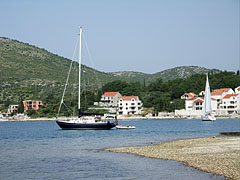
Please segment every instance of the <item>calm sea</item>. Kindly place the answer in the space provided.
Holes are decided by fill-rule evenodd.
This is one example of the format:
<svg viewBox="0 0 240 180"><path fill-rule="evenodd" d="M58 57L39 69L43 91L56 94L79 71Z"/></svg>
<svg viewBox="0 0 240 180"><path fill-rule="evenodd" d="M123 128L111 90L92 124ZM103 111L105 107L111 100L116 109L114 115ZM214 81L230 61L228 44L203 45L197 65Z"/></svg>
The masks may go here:
<svg viewBox="0 0 240 180"><path fill-rule="evenodd" d="M169 179L173 180L186 179L202 180L209 179L224 179L223 177L214 175L209 173L205 173L186 166L180 162L157 159L146 158L128 154L107 152L102 150L105 148L128 146L139 146L159 143L178 139L217 136L219 132L230 131L239 131L240 127L240 119L228 119L224 120L218 120L215 122L203 122L200 120L150 120L128 121L121 121L120 124L125 125L133 125L137 128L133 130L119 130L115 129L109 130L88 130L84 131L72 130L61 130L55 122L48 121L44 122L4 122L0 123L0 180L31 179L61 179L65 180L69 179L100 180L104 179L117 180L130 180L141 179L145 180L158 179Z"/></svg>

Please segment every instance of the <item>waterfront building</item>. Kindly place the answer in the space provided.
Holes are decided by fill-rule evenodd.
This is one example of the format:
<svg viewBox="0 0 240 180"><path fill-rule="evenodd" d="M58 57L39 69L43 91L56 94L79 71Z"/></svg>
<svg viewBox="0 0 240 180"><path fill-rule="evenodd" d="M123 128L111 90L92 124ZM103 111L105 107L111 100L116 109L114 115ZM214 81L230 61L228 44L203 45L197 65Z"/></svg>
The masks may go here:
<svg viewBox="0 0 240 180"><path fill-rule="evenodd" d="M223 97L228 94L234 94L234 91L230 88L223 88L219 89L212 90L214 91L212 92L211 93L211 97L217 100L217 107L219 110L219 107L222 102Z"/></svg>
<svg viewBox="0 0 240 180"><path fill-rule="evenodd" d="M236 94L240 94L240 87L239 85L236 89L235 87L235 92Z"/></svg>
<svg viewBox="0 0 240 180"><path fill-rule="evenodd" d="M220 114L223 115L227 115L236 114L240 112L240 94L228 94L223 97L222 102L219 107Z"/></svg>
<svg viewBox="0 0 240 180"><path fill-rule="evenodd" d="M240 113L240 86L236 88L234 92L231 88L226 88L216 89L211 92L211 106L214 114L219 115L217 116L232 115L239 113ZM202 113L203 107L204 97L197 97L193 96L195 97L187 98L185 100L185 109L179 110L175 110L175 116L182 117L187 117L200 118ZM198 94L201 96L204 95L204 91L201 91L202 92ZM184 97L188 97L186 96L181 96L181 100ZM190 93L188 93L183 94L186 95Z"/></svg>
<svg viewBox="0 0 240 180"><path fill-rule="evenodd" d="M101 99L100 106L111 107L116 107L118 105L118 101L121 96L122 95L118 92L106 92L102 95Z"/></svg>
<svg viewBox="0 0 240 180"><path fill-rule="evenodd" d="M194 97L190 99L187 99L185 102L185 109L191 111L202 111L203 109L203 107L204 97ZM211 105L213 112L216 112L217 108L217 103L216 99L212 98L211 99Z"/></svg>
<svg viewBox="0 0 240 180"><path fill-rule="evenodd" d="M28 109L32 109L37 110L42 106L43 106L43 105L42 101L36 100L26 100L24 101L23 102L24 108L24 112L27 112Z"/></svg>
<svg viewBox="0 0 240 180"><path fill-rule="evenodd" d="M9 105L8 114L15 113L19 112L18 111L18 106L20 105Z"/></svg>
<svg viewBox="0 0 240 180"><path fill-rule="evenodd" d="M195 93L191 92L189 93L184 93L181 97L181 99L189 99L194 97L198 97L197 96Z"/></svg>
<svg viewBox="0 0 240 180"><path fill-rule="evenodd" d="M143 105L141 101L138 96L121 96L118 102L118 114L121 115L132 115L141 114L142 112L142 107Z"/></svg>

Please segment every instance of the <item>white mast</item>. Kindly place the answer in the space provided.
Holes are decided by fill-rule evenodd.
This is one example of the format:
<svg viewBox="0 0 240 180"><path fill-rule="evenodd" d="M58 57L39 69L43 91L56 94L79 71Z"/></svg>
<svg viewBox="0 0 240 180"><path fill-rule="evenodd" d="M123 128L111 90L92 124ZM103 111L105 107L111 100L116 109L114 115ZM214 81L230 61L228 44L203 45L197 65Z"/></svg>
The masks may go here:
<svg viewBox="0 0 240 180"><path fill-rule="evenodd" d="M81 53L82 49L82 44L81 40L82 36L82 27L80 27L79 30L80 30L79 37L79 85L78 100L78 108L80 112L80 102L81 88L81 65L82 61L81 63L82 60L82 56L81 58L82 51Z"/></svg>

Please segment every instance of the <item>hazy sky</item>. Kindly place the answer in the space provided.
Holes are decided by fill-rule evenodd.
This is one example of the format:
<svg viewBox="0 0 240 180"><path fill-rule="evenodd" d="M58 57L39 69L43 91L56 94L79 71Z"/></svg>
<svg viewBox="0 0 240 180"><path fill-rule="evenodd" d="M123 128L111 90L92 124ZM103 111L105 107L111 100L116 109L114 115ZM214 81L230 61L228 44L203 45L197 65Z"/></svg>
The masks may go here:
<svg viewBox="0 0 240 180"><path fill-rule="evenodd" d="M149 73L155 73L167 69L179 66L186 66L191 65L230 71L236 71L240 68L239 25L239 13L240 5L239 0L37 0L0 0L0 36L25 42L43 48L51 52L70 59L72 58L73 52L78 31L78 25L82 26L93 61L95 69L106 72L125 71L135 71ZM85 64L92 66L86 62Z"/></svg>

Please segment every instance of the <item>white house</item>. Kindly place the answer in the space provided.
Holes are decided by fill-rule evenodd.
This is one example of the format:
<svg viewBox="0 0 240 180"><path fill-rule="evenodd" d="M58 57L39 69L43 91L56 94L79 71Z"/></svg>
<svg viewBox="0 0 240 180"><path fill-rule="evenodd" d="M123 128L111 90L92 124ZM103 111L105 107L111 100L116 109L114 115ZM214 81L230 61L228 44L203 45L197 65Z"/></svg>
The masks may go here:
<svg viewBox="0 0 240 180"><path fill-rule="evenodd" d="M236 94L240 94L240 87L239 85L236 89L235 87L235 92Z"/></svg>
<svg viewBox="0 0 240 180"><path fill-rule="evenodd" d="M222 102L219 107L220 113L223 115L236 114L240 112L240 94L228 94L223 97Z"/></svg>
<svg viewBox="0 0 240 180"><path fill-rule="evenodd" d="M8 114L10 114L18 111L18 105L9 105Z"/></svg>
<svg viewBox="0 0 240 180"><path fill-rule="evenodd" d="M218 107L219 109L219 107L222 102L223 97L228 94L234 94L234 91L230 88L223 88L219 89L215 89L211 94L211 97L217 100Z"/></svg>
<svg viewBox="0 0 240 180"><path fill-rule="evenodd" d="M142 104L141 100L137 97L139 96L121 96L118 102L118 114L121 115L139 114L141 114L142 110Z"/></svg>
<svg viewBox="0 0 240 180"><path fill-rule="evenodd" d="M203 107L204 97L192 97L194 98L187 99L185 102L185 109L189 111L201 111L202 114ZM216 112L217 108L217 100L213 98L211 98L211 105L213 112Z"/></svg>
<svg viewBox="0 0 240 180"><path fill-rule="evenodd" d="M181 96L181 99L187 99L195 97L197 97L197 95L195 93L191 92L190 93L186 93Z"/></svg>
<svg viewBox="0 0 240 180"><path fill-rule="evenodd" d="M240 113L240 86L236 88L235 87L235 92L230 88L226 88L216 89L212 92L211 93L211 105L213 112L217 115L229 115L233 114ZM185 103L185 109L179 110L175 110L175 114L176 116L185 117L192 117L199 118L202 113L204 98L205 97L194 97L190 98L186 98ZM198 95L204 95L204 91L203 91ZM189 93L185 93L185 95L187 94ZM181 99L183 99L182 96Z"/></svg>
<svg viewBox="0 0 240 180"><path fill-rule="evenodd" d="M107 107L116 106L118 105L118 101L121 96L122 95L118 92L106 92L102 95L100 105L103 106Z"/></svg>

